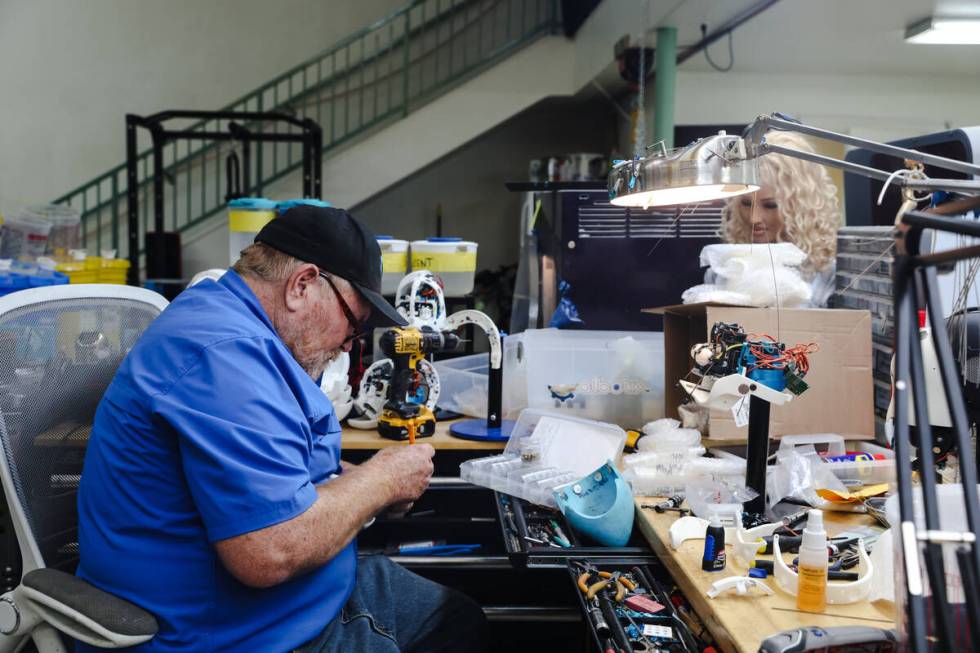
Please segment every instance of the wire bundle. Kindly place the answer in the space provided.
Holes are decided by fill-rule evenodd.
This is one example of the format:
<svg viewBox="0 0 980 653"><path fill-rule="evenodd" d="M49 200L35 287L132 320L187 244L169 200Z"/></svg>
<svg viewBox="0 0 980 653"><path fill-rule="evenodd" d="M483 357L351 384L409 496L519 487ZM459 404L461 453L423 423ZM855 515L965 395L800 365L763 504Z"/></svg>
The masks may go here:
<svg viewBox="0 0 980 653"><path fill-rule="evenodd" d="M758 336L751 333L746 343L750 355L756 360L751 369L784 369L788 367L798 376L803 377L809 371L809 364L808 355L819 351L819 346L815 343L798 344L793 347L781 348L774 338L765 334Z"/></svg>

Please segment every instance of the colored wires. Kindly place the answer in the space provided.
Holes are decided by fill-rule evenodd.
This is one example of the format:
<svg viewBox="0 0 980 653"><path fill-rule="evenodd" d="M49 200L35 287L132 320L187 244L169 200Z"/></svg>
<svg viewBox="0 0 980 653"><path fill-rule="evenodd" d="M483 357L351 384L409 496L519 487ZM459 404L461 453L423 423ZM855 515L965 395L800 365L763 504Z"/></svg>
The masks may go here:
<svg viewBox="0 0 980 653"><path fill-rule="evenodd" d="M793 347L788 347L781 349L775 339L765 334L760 335L750 334L746 344L750 355L754 360L753 369L784 369L788 367L802 378L808 371L809 365L808 355L819 351L819 346L815 343L798 344Z"/></svg>

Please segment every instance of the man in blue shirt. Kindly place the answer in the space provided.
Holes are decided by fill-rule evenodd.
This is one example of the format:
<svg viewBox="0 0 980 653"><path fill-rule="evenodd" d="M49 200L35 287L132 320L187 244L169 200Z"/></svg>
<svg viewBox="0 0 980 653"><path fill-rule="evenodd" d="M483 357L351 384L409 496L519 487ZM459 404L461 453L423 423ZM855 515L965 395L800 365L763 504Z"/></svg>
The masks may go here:
<svg viewBox="0 0 980 653"><path fill-rule="evenodd" d="M405 512L428 485L434 451L429 444L384 449L359 467L340 461L340 426L330 403L316 383L327 364L367 327L404 323L380 294L381 258L374 236L344 210L298 205L269 223L220 281L205 281L183 292L148 329L120 367L97 410L79 491L80 577L153 613L160 624L158 636L137 650L158 652L213 651L291 652L479 650L485 625L480 608L463 595L421 578L379 556L357 560L355 537L364 524L383 511Z"/></svg>

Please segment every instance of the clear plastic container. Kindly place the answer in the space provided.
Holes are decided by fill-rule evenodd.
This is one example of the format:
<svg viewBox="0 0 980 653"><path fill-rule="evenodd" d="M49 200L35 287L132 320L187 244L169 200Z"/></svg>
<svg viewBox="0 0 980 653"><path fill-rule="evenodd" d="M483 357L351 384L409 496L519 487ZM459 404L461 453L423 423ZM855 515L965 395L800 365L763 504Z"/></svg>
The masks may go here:
<svg viewBox="0 0 980 653"><path fill-rule="evenodd" d="M637 428L664 415L664 351L663 334L659 332L634 332L537 329L504 338L504 378L503 405L505 418L525 407L555 412L564 415L615 423L625 428Z"/></svg>
<svg viewBox="0 0 980 653"><path fill-rule="evenodd" d="M239 198L228 202L229 216L229 265L233 265L238 260L241 251L253 243L256 235L267 223L277 216L277 202L263 198Z"/></svg>
<svg viewBox="0 0 980 653"><path fill-rule="evenodd" d="M51 223L50 229L47 240L46 250L47 254L60 259L67 257L69 250L79 248L81 240L81 213L76 209L66 205L53 205L32 206L22 211L24 215L29 215L38 221L45 220Z"/></svg>
<svg viewBox="0 0 980 653"><path fill-rule="evenodd" d="M454 412L473 417L486 417L489 387L489 356L485 353L481 353L435 362L434 366L439 375L440 385L439 407ZM502 409L504 416L510 416L518 413L507 402L508 398L505 394ZM507 379L505 370L505 385Z"/></svg>
<svg viewBox="0 0 980 653"><path fill-rule="evenodd" d="M869 454L869 458L875 455L883 456L883 459L877 459L846 461L824 461L825 465L847 486L868 485L896 482L894 451L868 442L857 442L846 446L843 436L836 434L816 434L783 436L780 441L780 449L812 444L818 452L828 457L843 456L849 451Z"/></svg>
<svg viewBox="0 0 980 653"><path fill-rule="evenodd" d="M473 291L477 257L477 243L454 237L434 237L424 240L411 241L411 262L412 270L428 270L440 277L444 284L445 297L459 297L467 295Z"/></svg>
<svg viewBox="0 0 980 653"><path fill-rule="evenodd" d="M398 284L408 271L409 263L409 241L396 239L390 236L380 235L376 237L382 254L382 295L394 295L397 291Z"/></svg>
<svg viewBox="0 0 980 653"><path fill-rule="evenodd" d="M858 442L848 447L851 451L867 453L873 455L883 455L884 459L858 460L852 461L824 462L838 478L846 485L870 485L896 482L896 464L893 451L869 442Z"/></svg>
<svg viewBox="0 0 980 653"><path fill-rule="evenodd" d="M0 258L30 260L46 255L49 235L52 227L52 222L44 217L39 216L28 209L24 209L8 217L3 224L0 239Z"/></svg>
<svg viewBox="0 0 980 653"><path fill-rule="evenodd" d="M460 476L468 482L516 496L541 505L556 506L552 492L555 487L580 479L609 460L619 460L627 433L617 426L594 421L554 415L542 411L526 410L521 413L503 453L499 455L469 460L460 465Z"/></svg>

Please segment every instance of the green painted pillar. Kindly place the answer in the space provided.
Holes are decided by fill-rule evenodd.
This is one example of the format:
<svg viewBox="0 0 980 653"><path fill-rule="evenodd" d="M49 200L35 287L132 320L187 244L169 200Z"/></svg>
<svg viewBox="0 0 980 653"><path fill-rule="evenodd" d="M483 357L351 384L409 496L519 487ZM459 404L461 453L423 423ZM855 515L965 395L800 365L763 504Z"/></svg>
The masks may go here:
<svg viewBox="0 0 980 653"><path fill-rule="evenodd" d="M677 56L677 30L673 27L658 27L657 32L654 72L655 73L653 119L654 124L653 137L649 144L664 141L667 148L673 147L675 121L674 117L675 107Z"/></svg>

